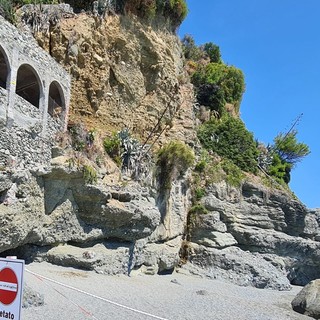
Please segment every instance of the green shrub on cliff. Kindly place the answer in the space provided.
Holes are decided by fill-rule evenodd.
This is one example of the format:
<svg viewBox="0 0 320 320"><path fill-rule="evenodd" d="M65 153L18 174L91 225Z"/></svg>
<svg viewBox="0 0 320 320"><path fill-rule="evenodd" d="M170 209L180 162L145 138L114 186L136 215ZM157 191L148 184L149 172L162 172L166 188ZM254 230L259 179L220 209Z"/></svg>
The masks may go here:
<svg viewBox="0 0 320 320"><path fill-rule="evenodd" d="M274 139L274 145L270 146L268 150L269 156L272 160L270 164L264 169L269 175L275 178L279 182L288 184L290 181L292 168L306 156L310 153L309 147L306 144L298 142L296 136L298 132L296 130L292 130L292 131L286 134L281 133L277 135Z"/></svg>
<svg viewBox="0 0 320 320"><path fill-rule="evenodd" d="M309 147L306 144L298 142L296 136L298 132L294 130L286 134L279 134L275 137L274 142L274 150L279 156L281 160L289 164L294 165L301 160L310 153Z"/></svg>
<svg viewBox="0 0 320 320"><path fill-rule="evenodd" d="M207 55L209 58L211 63L220 63L222 62L221 57L220 47L211 42L210 42L203 44L203 50Z"/></svg>
<svg viewBox="0 0 320 320"><path fill-rule="evenodd" d="M247 130L243 122L239 119L226 115L220 120L214 119L200 126L198 133L199 139L204 147L216 153L222 157L224 157L230 160L241 169L248 172L256 173L257 169L257 162L258 150L252 133Z"/></svg>
<svg viewBox="0 0 320 320"><path fill-rule="evenodd" d="M15 19L14 10L13 4L11 0L0 0L0 15L4 17L7 20L12 23L13 23Z"/></svg>
<svg viewBox="0 0 320 320"><path fill-rule="evenodd" d="M151 21L157 16L165 18L165 20L169 22L172 29L176 29L183 21L187 15L188 11L186 0L112 0L106 4L103 1L99 1L99 6L103 8L102 12L110 10L119 14L133 14L147 21ZM59 0L0 0L0 14L13 23L14 19L14 13L17 8L27 4L56 4L60 2ZM64 0L73 7L75 12L79 12L83 10L89 12L93 10L94 0Z"/></svg>
<svg viewBox="0 0 320 320"><path fill-rule="evenodd" d="M204 45L198 46L195 43L195 41L192 35L188 34L186 34L181 40L184 56L186 60L193 60L191 61L198 63L198 61L201 65L201 60L205 60L203 62L207 61L211 63L222 63L220 48L215 44L211 42L205 43Z"/></svg>
<svg viewBox="0 0 320 320"><path fill-rule="evenodd" d="M133 14L137 16L146 20L151 20L157 16L162 16L170 21L171 26L175 29L180 25L187 15L188 11L187 5L185 0L122 0L121 4L123 8L121 11L127 14Z"/></svg>
<svg viewBox="0 0 320 320"><path fill-rule="evenodd" d="M189 167L193 165L195 158L194 154L191 148L186 145L182 142L178 141L172 141L160 149L157 156L158 176L160 188L166 189L170 189L171 187L172 180L179 177L184 174Z"/></svg>
<svg viewBox="0 0 320 320"><path fill-rule="evenodd" d="M127 0L124 5L124 12L133 14L147 20L150 20L154 18L156 14L157 9L157 5L156 0Z"/></svg>
<svg viewBox="0 0 320 320"><path fill-rule="evenodd" d="M273 157L272 162L269 168L268 169L268 174L277 180L278 182L288 184L290 181L290 174L292 167L292 165L284 161L276 154L274 154Z"/></svg>
<svg viewBox="0 0 320 320"><path fill-rule="evenodd" d="M116 164L120 167L122 163L121 156L121 141L117 133L112 133L114 134L110 137L106 137L103 141L103 145L106 153L114 160Z"/></svg>
<svg viewBox="0 0 320 320"><path fill-rule="evenodd" d="M84 165L83 168L83 177L86 183L91 184L93 184L97 182L97 172L92 166L88 165Z"/></svg>
<svg viewBox="0 0 320 320"><path fill-rule="evenodd" d="M186 17L188 12L187 4L185 0L169 0L169 2L165 0L166 5L164 9L164 15L170 18L170 19L172 23L173 27L178 27L183 21Z"/></svg>
<svg viewBox="0 0 320 320"><path fill-rule="evenodd" d="M206 106L222 115L226 103L239 104L245 89L244 76L241 70L233 66L229 66L221 63L208 63L207 65L198 67L197 71L192 75L192 82L195 86L197 97L199 103Z"/></svg>
<svg viewBox="0 0 320 320"><path fill-rule="evenodd" d="M187 34L181 39L182 47L185 59L194 61L194 62L198 61L202 58L204 53L202 49L195 44L195 41L192 35Z"/></svg>

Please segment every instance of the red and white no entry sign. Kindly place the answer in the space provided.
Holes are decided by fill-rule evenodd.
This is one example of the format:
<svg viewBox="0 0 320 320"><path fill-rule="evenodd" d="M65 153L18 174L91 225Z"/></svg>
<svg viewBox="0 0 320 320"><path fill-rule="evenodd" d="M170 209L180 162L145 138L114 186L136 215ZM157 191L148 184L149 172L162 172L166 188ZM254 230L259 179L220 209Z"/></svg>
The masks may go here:
<svg viewBox="0 0 320 320"><path fill-rule="evenodd" d="M15 259L9 258L0 258L0 320L2 319L21 320L21 311L23 292L23 284L24 264L24 260Z"/></svg>
<svg viewBox="0 0 320 320"><path fill-rule="evenodd" d="M0 301L2 304L7 305L11 304L16 298L18 291L18 281L17 277L15 273L12 269L8 268L5 268L0 271Z"/></svg>

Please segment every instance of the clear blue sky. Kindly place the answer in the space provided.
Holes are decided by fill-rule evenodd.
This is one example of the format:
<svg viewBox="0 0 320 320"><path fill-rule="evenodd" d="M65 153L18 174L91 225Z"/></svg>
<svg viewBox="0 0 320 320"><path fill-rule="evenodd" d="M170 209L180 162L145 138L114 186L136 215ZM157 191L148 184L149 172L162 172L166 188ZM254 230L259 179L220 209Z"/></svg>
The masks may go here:
<svg viewBox="0 0 320 320"><path fill-rule="evenodd" d="M303 113L303 117L296 128L298 132L297 141L306 143L310 147L311 153L291 171L290 188L307 207L312 208L320 207L320 48L320 0L187 0L189 13L179 30L179 35L192 34L198 45L208 42L212 42L220 46L223 62L240 68L245 74L246 89L240 109L242 119L248 128L258 140L265 143L272 143L274 138L278 133L288 131L299 114Z"/></svg>

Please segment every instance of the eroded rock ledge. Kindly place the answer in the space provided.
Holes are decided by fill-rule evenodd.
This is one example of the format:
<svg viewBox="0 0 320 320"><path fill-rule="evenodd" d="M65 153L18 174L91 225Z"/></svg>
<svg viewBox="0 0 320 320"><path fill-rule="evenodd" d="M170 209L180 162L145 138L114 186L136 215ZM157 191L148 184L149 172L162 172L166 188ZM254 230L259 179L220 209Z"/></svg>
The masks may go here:
<svg viewBox="0 0 320 320"><path fill-rule="evenodd" d="M109 185L102 180L96 185L86 184L82 171L69 166L66 157L54 158L50 166L37 168L31 171L2 172L0 176L0 189L1 196L0 213L2 224L0 242L1 252L13 254L32 260L42 260L66 266L72 266L107 274L129 274L137 270L149 274L177 271L218 279L224 279L240 285L281 290L290 290L290 283L303 285L319 276L320 247L319 238L319 211L309 210L299 202L283 192L270 190L260 185L245 182L239 190L222 183L211 185L201 201L209 213L198 216L189 233L189 241L186 241L187 215L190 205L190 195L183 179L175 181L169 197L171 204L164 217L160 212L157 201L157 192L151 187L143 187L132 181L119 182Z"/></svg>

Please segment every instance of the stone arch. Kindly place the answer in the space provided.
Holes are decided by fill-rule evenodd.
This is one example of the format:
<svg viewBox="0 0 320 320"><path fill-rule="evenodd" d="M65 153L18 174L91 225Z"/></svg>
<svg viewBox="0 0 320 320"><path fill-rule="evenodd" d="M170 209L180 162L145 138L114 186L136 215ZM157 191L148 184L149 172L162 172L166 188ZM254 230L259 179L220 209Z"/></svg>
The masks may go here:
<svg viewBox="0 0 320 320"><path fill-rule="evenodd" d="M56 81L52 81L49 88L48 109L48 113L53 117L59 117L61 120L65 111L66 107L64 94L60 84Z"/></svg>
<svg viewBox="0 0 320 320"><path fill-rule="evenodd" d="M0 45L0 87L4 88L5 90L7 87L7 81L10 70L8 59L6 54L3 48Z"/></svg>
<svg viewBox="0 0 320 320"><path fill-rule="evenodd" d="M19 68L17 74L16 90L16 94L17 94L29 102L36 107L39 108L41 94L42 92L41 82L37 73L30 65L26 64L22 64Z"/></svg>

